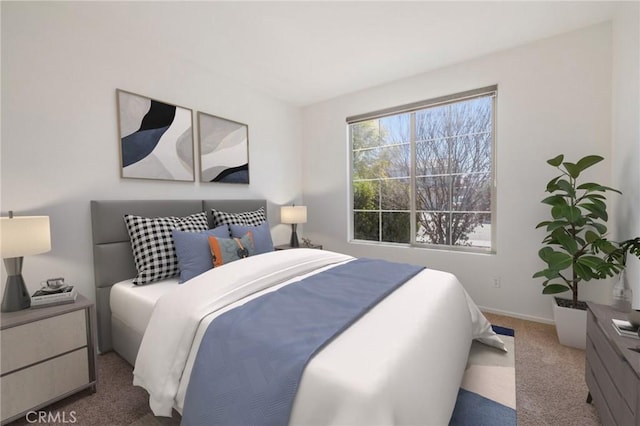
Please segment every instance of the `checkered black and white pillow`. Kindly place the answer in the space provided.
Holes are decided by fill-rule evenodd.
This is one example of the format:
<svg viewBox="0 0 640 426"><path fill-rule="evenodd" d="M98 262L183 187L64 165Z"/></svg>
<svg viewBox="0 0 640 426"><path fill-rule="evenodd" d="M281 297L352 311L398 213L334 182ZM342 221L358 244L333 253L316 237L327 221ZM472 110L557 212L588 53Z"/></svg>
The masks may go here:
<svg viewBox="0 0 640 426"><path fill-rule="evenodd" d="M212 209L213 222L215 227L223 225L233 225L256 226L260 225L266 221L266 216L264 207L262 207L255 211L239 213L232 213L224 212Z"/></svg>
<svg viewBox="0 0 640 426"><path fill-rule="evenodd" d="M137 286L177 275L179 271L174 242L172 235L172 230L177 230L191 232L200 232L208 230L208 224L205 211L185 217L165 217L149 218L126 214L124 218L130 238L136 267L139 273L132 282Z"/></svg>

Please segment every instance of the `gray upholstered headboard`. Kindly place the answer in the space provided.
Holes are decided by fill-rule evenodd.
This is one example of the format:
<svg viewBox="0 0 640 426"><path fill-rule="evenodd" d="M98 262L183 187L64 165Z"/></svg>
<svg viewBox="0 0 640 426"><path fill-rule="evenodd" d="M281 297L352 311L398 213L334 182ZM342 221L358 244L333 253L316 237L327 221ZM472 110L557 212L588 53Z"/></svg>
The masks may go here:
<svg viewBox="0 0 640 426"><path fill-rule="evenodd" d="M112 285L120 281L134 277L137 273L134 262L128 233L123 218L125 214L131 214L148 217L173 216L185 216L203 211L207 212L208 218L211 226L211 208L229 212L241 212L255 210L261 207L267 208L266 200L93 200L91 204L91 209L93 244L94 272L96 291L96 300L99 350L103 353L112 349L111 328L111 311L109 305L110 290Z"/></svg>

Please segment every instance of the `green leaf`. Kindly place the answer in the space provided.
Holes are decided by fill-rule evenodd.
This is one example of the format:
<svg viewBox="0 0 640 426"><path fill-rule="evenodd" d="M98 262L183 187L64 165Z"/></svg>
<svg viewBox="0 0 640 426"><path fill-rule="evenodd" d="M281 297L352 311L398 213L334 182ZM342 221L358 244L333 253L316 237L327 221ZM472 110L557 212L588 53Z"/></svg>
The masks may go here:
<svg viewBox="0 0 640 426"><path fill-rule="evenodd" d="M560 190L564 191L567 195L568 196L573 198L576 194L575 190L573 186L570 182L565 179L560 179L557 184Z"/></svg>
<svg viewBox="0 0 640 426"><path fill-rule="evenodd" d="M599 207L603 210L606 211L606 205L603 201L599 199L593 198L590 196L588 196L589 201ZM604 198L602 195L601 197L604 199Z"/></svg>
<svg viewBox="0 0 640 426"><path fill-rule="evenodd" d="M610 254L614 253L617 249L616 246L609 241L605 239L601 239L598 245L599 249L606 254Z"/></svg>
<svg viewBox="0 0 640 426"><path fill-rule="evenodd" d="M557 221L550 222L547 227L547 232L551 232L557 229L565 227L570 225L570 223L566 221L562 220L555 220Z"/></svg>
<svg viewBox="0 0 640 426"><path fill-rule="evenodd" d="M599 200L606 200L606 198L604 195L595 193L588 193L583 196L583 197L592 201Z"/></svg>
<svg viewBox="0 0 640 426"><path fill-rule="evenodd" d="M591 268L585 266L578 262L578 263L574 264L574 271L576 272L577 276L586 281L588 281L596 277L593 273L591 269Z"/></svg>
<svg viewBox="0 0 640 426"><path fill-rule="evenodd" d="M549 284L545 286L543 290L543 294L556 294L571 290L568 286L561 284Z"/></svg>
<svg viewBox="0 0 640 426"><path fill-rule="evenodd" d="M555 219L559 219L563 217L563 207L565 206L555 205L557 206L553 206L551 210L552 217Z"/></svg>
<svg viewBox="0 0 640 426"><path fill-rule="evenodd" d="M549 259L552 254L553 254L554 250L550 247L543 247L543 248L539 250L538 254L541 259L547 264Z"/></svg>
<svg viewBox="0 0 640 426"><path fill-rule="evenodd" d="M547 268L538 272L533 275L533 279L534 278L544 277L548 279L544 282L547 282L552 279L555 278L559 277L559 275L558 271L552 270Z"/></svg>
<svg viewBox="0 0 640 426"><path fill-rule="evenodd" d="M607 229L606 225L599 223L595 222L590 224L602 235L606 234L607 230Z"/></svg>
<svg viewBox="0 0 640 426"><path fill-rule="evenodd" d="M576 263L589 268L596 271L600 268L603 263L606 263L599 257L590 255L586 255L578 258Z"/></svg>
<svg viewBox="0 0 640 426"><path fill-rule="evenodd" d="M620 194L622 194L620 191L614 188L601 185L594 183L583 183L577 187L577 189L582 190L587 190L588 192L597 191L601 192L610 191L616 192Z"/></svg>
<svg viewBox="0 0 640 426"><path fill-rule="evenodd" d="M580 172L580 171L577 165L573 163L567 162L563 163L563 164L565 168L568 172L571 177L575 179L579 176Z"/></svg>
<svg viewBox="0 0 640 426"><path fill-rule="evenodd" d="M568 254L562 252L554 251L549 257L547 262L550 270L551 269L558 271L563 270L571 266L573 262L573 258Z"/></svg>
<svg viewBox="0 0 640 426"><path fill-rule="evenodd" d="M592 213L593 217L601 219L606 222L608 219L608 215L606 211L602 209L599 205L591 203L584 203L579 206L587 210Z"/></svg>
<svg viewBox="0 0 640 426"><path fill-rule="evenodd" d="M557 231L554 231L554 237L558 242L568 253L572 255L576 254L578 250L578 246L575 240L569 235L562 231L563 230L558 229Z"/></svg>
<svg viewBox="0 0 640 426"><path fill-rule="evenodd" d="M589 155L591 156L586 156L581 159L577 162L577 167L579 172L581 172L586 169L600 162L605 159L603 157L595 155Z"/></svg>
<svg viewBox="0 0 640 426"><path fill-rule="evenodd" d="M585 238L588 243L592 243L600 238L600 236L594 232L590 230L587 230L585 234Z"/></svg>
<svg viewBox="0 0 640 426"><path fill-rule="evenodd" d="M552 205L552 206L559 205L567 205L567 203L563 195L553 195L546 198L541 201L542 203Z"/></svg>
<svg viewBox="0 0 640 426"><path fill-rule="evenodd" d="M536 225L535 229L537 229L541 227L546 226L551 223L553 222L550 221L543 221Z"/></svg>
<svg viewBox="0 0 640 426"><path fill-rule="evenodd" d="M559 176L552 179L552 180L548 182L546 187L546 191L551 193L552 192L556 191L558 188L556 183L557 181L561 176Z"/></svg>
<svg viewBox="0 0 640 426"><path fill-rule="evenodd" d="M600 185L595 183L589 182L588 183L584 183L578 186L577 189L581 190L594 191L603 191L604 189L605 188Z"/></svg>
<svg viewBox="0 0 640 426"><path fill-rule="evenodd" d="M622 194L622 192L614 188L610 187L604 186L605 189L611 191L615 192L619 194Z"/></svg>
<svg viewBox="0 0 640 426"><path fill-rule="evenodd" d="M538 272L537 272L531 277L533 278L546 277L545 271L547 270L543 270Z"/></svg>
<svg viewBox="0 0 640 426"><path fill-rule="evenodd" d="M575 223L581 216L582 218L582 213L580 209L578 207L565 205L566 206L561 206L561 212L560 214L567 219L570 223Z"/></svg>
<svg viewBox="0 0 640 426"><path fill-rule="evenodd" d="M552 166L557 167L561 165L564 158L564 155L561 154L554 158L549 160L547 160L547 163Z"/></svg>

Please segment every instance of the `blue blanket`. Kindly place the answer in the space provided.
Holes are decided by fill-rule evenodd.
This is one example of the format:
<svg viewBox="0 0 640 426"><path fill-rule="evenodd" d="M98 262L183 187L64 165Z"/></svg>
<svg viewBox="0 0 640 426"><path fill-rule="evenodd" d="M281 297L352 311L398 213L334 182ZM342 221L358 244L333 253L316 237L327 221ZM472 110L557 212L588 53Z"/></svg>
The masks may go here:
<svg viewBox="0 0 640 426"><path fill-rule="evenodd" d="M293 403L304 368L313 355L398 287L421 271L423 267L370 259L357 259L307 278L251 301L242 306L224 313L212 322L205 333L195 361L186 395L182 421L182 425L288 425Z"/></svg>

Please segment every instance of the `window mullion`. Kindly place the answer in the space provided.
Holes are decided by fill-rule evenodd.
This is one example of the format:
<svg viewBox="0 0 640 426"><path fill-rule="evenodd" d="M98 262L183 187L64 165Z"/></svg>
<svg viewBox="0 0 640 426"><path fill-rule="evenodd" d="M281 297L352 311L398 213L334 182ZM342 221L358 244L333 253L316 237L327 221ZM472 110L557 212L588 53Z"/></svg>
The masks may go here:
<svg viewBox="0 0 640 426"><path fill-rule="evenodd" d="M416 212L416 201L417 197L416 190L416 131L415 127L416 125L415 112L410 113L410 244L415 246L416 242L417 227L416 220L417 215Z"/></svg>
<svg viewBox="0 0 640 426"><path fill-rule="evenodd" d="M378 181L378 228L379 232L378 239L379 242L383 242L382 235L382 179L379 178Z"/></svg>

